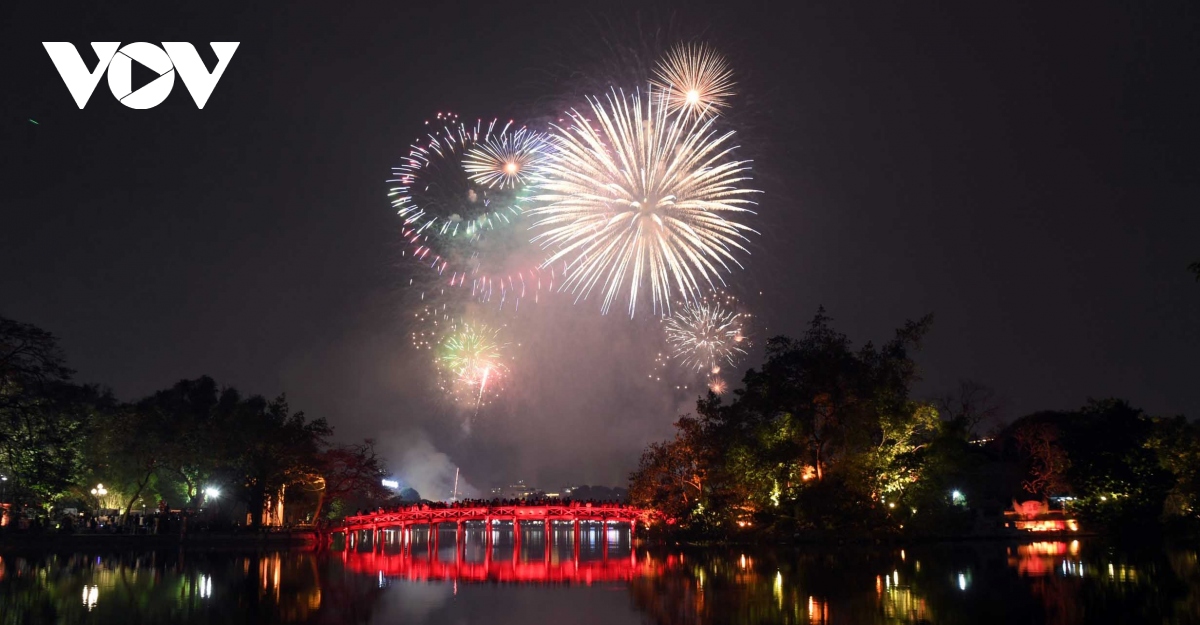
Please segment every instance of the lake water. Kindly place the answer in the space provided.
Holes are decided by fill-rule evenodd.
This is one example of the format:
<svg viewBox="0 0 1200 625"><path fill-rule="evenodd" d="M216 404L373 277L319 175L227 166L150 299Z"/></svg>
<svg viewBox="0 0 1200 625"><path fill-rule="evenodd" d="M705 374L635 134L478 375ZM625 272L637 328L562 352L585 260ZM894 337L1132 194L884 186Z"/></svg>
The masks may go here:
<svg viewBox="0 0 1200 625"><path fill-rule="evenodd" d="M497 531L491 553L486 553L482 532L469 532L462 548L456 547L453 530L440 534L436 551L419 531L406 549L393 539L375 550L364 544L348 551L243 553L178 551L53 554L0 553L0 625L40 623L91 623L129 625L137 623L315 623L562 624L923 623L1200 623L1200 566L1195 549L1118 549L1095 539L1017 543L982 542L871 549L630 548L627 532L609 531L607 547L600 531L586 532L576 549L569 532L555 532L549 549L540 531L526 531L517 550L510 531Z"/></svg>

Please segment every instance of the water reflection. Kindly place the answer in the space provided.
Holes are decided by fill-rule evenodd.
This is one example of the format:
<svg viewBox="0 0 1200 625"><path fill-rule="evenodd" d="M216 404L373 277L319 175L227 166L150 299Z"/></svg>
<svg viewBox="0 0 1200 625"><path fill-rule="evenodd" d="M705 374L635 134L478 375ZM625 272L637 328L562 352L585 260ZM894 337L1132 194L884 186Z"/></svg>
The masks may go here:
<svg viewBox="0 0 1200 625"><path fill-rule="evenodd" d="M526 531L518 541L510 529L495 529L489 543L482 531L468 531L460 545L453 531L432 536L421 530L372 545L322 552L237 553L147 552L116 554L7 554L0 558L0 623L347 623L539 622L562 619L574 623L658 623L663 624L1009 622L1069 624L1103 622L1200 622L1200 561L1195 550L1128 550L1088 541L1043 541L1020 544L970 543L885 549L804 550L800 551L633 549L626 532L593 528L576 544L570 531Z"/></svg>

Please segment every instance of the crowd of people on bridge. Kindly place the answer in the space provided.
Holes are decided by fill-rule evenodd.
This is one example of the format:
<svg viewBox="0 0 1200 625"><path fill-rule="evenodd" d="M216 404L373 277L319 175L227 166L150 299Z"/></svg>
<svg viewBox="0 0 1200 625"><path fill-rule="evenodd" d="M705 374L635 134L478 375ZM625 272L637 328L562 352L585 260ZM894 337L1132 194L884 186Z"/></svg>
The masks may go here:
<svg viewBox="0 0 1200 625"><path fill-rule="evenodd" d="M572 508L609 508L624 509L632 507L620 501L600 501L589 499L581 501L576 501L569 498L547 498L513 499L466 499L449 502L439 502L425 501L413 503L406 503L399 506L387 508L381 506L375 510L358 510L356 517L374 513L379 514L397 512L415 512L433 510L496 507L533 507L556 506Z"/></svg>

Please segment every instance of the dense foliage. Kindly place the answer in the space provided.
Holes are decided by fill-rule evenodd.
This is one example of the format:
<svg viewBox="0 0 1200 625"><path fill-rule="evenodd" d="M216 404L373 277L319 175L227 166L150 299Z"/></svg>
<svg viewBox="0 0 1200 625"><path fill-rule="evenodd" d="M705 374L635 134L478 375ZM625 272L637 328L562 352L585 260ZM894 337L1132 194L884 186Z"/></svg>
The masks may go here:
<svg viewBox="0 0 1200 625"><path fill-rule="evenodd" d="M292 412L284 396L271 400L220 387L211 377L183 381L134 403L122 403L94 386L75 385L54 337L41 329L0 317L0 476L4 477L0 498L17 508L44 514L68 507L115 510L121 515L164 507L195 511L205 507L227 522L248 520L253 526L316 519L331 509L330 500L357 500L382 496L380 480L385 470L370 441L351 445L332 444L332 430L323 418L308 420L302 412ZM288 503L286 519L283 504L286 496Z"/></svg>
<svg viewBox="0 0 1200 625"><path fill-rule="evenodd" d="M1200 428L1184 419L1149 418L1120 400L1091 402L1078 411L1031 414L981 440L975 430L999 411L994 392L968 381L953 393L934 401L915 400L910 392L919 375L912 354L931 325L931 318L905 324L887 344L855 347L821 310L801 338L776 337L767 342L765 363L748 373L730 402L712 394L698 402L696 413L678 418L675 439L649 445L631 478L630 499L660 511L668 528L683 535L721 537L761 533L786 536L921 534L959 534L977 531L985 519L997 519L1017 501L1063 502L1069 512L1096 527L1119 529L1149 522L1196 524L1200 481Z"/></svg>

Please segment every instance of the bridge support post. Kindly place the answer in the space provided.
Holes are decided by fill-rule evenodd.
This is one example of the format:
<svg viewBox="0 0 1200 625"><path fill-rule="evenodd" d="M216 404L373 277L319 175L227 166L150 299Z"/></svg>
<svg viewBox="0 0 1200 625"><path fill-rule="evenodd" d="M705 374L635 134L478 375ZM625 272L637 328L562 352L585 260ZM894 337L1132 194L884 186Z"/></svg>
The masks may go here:
<svg viewBox="0 0 1200 625"><path fill-rule="evenodd" d="M430 523L431 543L432 551L436 557L439 544L439 524L434 522Z"/></svg>
<svg viewBox="0 0 1200 625"><path fill-rule="evenodd" d="M434 523L431 521L426 524L427 528L427 538L426 542L427 554L428 559L432 560L434 552L434 543L436 534Z"/></svg>
<svg viewBox="0 0 1200 625"><path fill-rule="evenodd" d="M492 550L492 520L489 515L485 520L484 532L485 536L485 553L489 560Z"/></svg>
<svg viewBox="0 0 1200 625"><path fill-rule="evenodd" d="M629 540L631 548L632 549L636 535L637 521L635 518L630 521L630 529Z"/></svg>
<svg viewBox="0 0 1200 625"><path fill-rule="evenodd" d="M602 519L601 522L602 558L606 562L608 558L608 531L607 520Z"/></svg>
<svg viewBox="0 0 1200 625"><path fill-rule="evenodd" d="M514 515L513 520L514 544L514 560L515 560L520 549L521 539L521 530L518 517Z"/></svg>
<svg viewBox="0 0 1200 625"><path fill-rule="evenodd" d="M454 542L455 560L461 560L464 552L466 552L467 546L467 531L461 518L455 526L454 535Z"/></svg>

